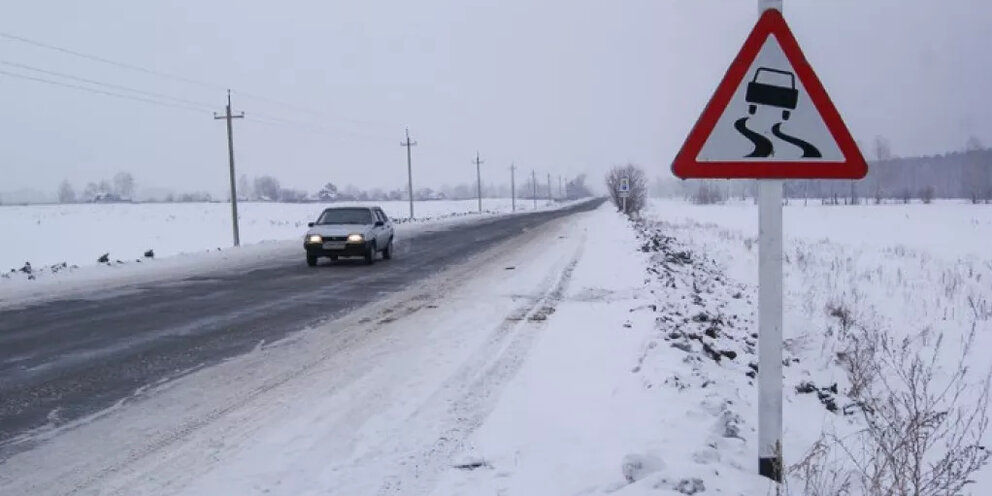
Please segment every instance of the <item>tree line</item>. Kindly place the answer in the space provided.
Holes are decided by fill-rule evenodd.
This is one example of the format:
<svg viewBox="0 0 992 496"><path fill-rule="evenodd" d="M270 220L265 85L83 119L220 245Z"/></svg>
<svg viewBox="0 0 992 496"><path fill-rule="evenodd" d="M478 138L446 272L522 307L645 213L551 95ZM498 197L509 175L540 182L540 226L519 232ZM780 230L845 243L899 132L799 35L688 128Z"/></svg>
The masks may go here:
<svg viewBox="0 0 992 496"><path fill-rule="evenodd" d="M875 138L870 155L869 172L865 178L857 181L839 180L789 180L784 182L783 195L787 200L818 201L824 204L851 205L866 203L916 202L929 203L936 199L964 199L974 203L992 203L992 148L984 148L976 138L970 138L963 150L936 155L913 157L895 157L885 138ZM735 198L740 199L756 198L758 185L752 180L688 180L668 179L657 181L651 188L651 195L665 197L681 197L701 204L716 203Z"/></svg>
<svg viewBox="0 0 992 496"><path fill-rule="evenodd" d="M129 201L133 198L136 184L133 176L127 172L119 172L113 176L112 180L101 180L97 182L88 182L80 196L68 180L64 180L59 184L57 195L60 203L71 203L79 201L86 202L106 202Z"/></svg>
<svg viewBox="0 0 992 496"><path fill-rule="evenodd" d="M310 192L303 190L283 187L278 179L270 175L264 175L251 178L243 174L237 181L238 201L257 201L298 203L311 202L366 201L402 201L408 199L408 192L405 187L388 190L381 188L363 189L353 186L339 187L330 181L316 191ZM62 182L57 190L59 203L129 202L134 200L136 182L131 174L123 172L114 176L112 181L106 180L89 183L79 195L68 180ZM592 195L585 184L585 176L581 175L566 181L551 183L538 181L536 186L529 177L516 186L516 196L521 199L545 198L568 199L582 198ZM476 184L444 185L437 189L426 187L416 189L413 195L415 201L475 199L478 193ZM209 192L170 193L149 201L180 202L210 202L215 200ZM510 185L483 183L482 196L488 198L508 198L512 194Z"/></svg>

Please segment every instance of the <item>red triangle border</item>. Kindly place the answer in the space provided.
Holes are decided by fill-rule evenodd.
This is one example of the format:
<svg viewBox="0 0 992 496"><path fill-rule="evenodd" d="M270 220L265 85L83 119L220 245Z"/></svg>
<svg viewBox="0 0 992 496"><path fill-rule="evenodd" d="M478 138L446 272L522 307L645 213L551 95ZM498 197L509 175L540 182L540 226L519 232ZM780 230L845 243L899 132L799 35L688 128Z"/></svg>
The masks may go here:
<svg viewBox="0 0 992 496"><path fill-rule="evenodd" d="M803 179L861 179L867 174L867 164L857 145L808 61L780 11L772 9L764 12L745 42L672 164L672 173L681 179L702 178ZM776 38L799 79L805 87L814 106L820 114L845 159L841 162L809 161L741 162L698 162L697 157L729 104L768 37L773 34Z"/></svg>

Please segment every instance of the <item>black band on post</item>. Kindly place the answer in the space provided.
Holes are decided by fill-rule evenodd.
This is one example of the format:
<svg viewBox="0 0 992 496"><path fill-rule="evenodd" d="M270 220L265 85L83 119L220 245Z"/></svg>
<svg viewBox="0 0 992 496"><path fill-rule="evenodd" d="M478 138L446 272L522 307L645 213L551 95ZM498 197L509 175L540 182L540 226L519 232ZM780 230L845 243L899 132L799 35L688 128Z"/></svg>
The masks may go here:
<svg viewBox="0 0 992 496"><path fill-rule="evenodd" d="M781 459L777 457L768 457L766 458L759 458L759 475L763 476L780 483L782 482L782 466Z"/></svg>

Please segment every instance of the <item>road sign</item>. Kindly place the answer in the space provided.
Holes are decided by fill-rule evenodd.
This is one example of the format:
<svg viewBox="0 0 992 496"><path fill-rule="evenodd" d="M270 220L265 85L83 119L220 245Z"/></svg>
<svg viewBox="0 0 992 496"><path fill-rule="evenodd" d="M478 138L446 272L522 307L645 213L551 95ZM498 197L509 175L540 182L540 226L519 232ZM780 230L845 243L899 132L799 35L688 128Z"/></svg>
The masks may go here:
<svg viewBox="0 0 992 496"><path fill-rule="evenodd" d="M780 11L771 8L762 14L673 163L672 172L680 178L762 178L772 179L807 178L860 179L867 173L867 164L840 116L803 53Z"/></svg>
<svg viewBox="0 0 992 496"><path fill-rule="evenodd" d="M630 190L630 182L628 177L622 177L620 181L619 191L623 193L625 192L629 192Z"/></svg>

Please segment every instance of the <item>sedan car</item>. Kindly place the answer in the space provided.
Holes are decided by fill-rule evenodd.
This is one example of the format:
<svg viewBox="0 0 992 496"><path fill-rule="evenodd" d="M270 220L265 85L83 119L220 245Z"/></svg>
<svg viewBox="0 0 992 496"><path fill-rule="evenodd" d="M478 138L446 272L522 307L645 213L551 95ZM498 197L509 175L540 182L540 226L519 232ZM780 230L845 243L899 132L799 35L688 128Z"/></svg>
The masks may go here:
<svg viewBox="0 0 992 496"><path fill-rule="evenodd" d="M334 261L341 257L364 257L366 264L372 264L380 252L385 260L392 259L394 231L392 222L380 207L337 207L324 210L316 221L310 223L304 241L307 265L315 267L320 257L327 257Z"/></svg>

